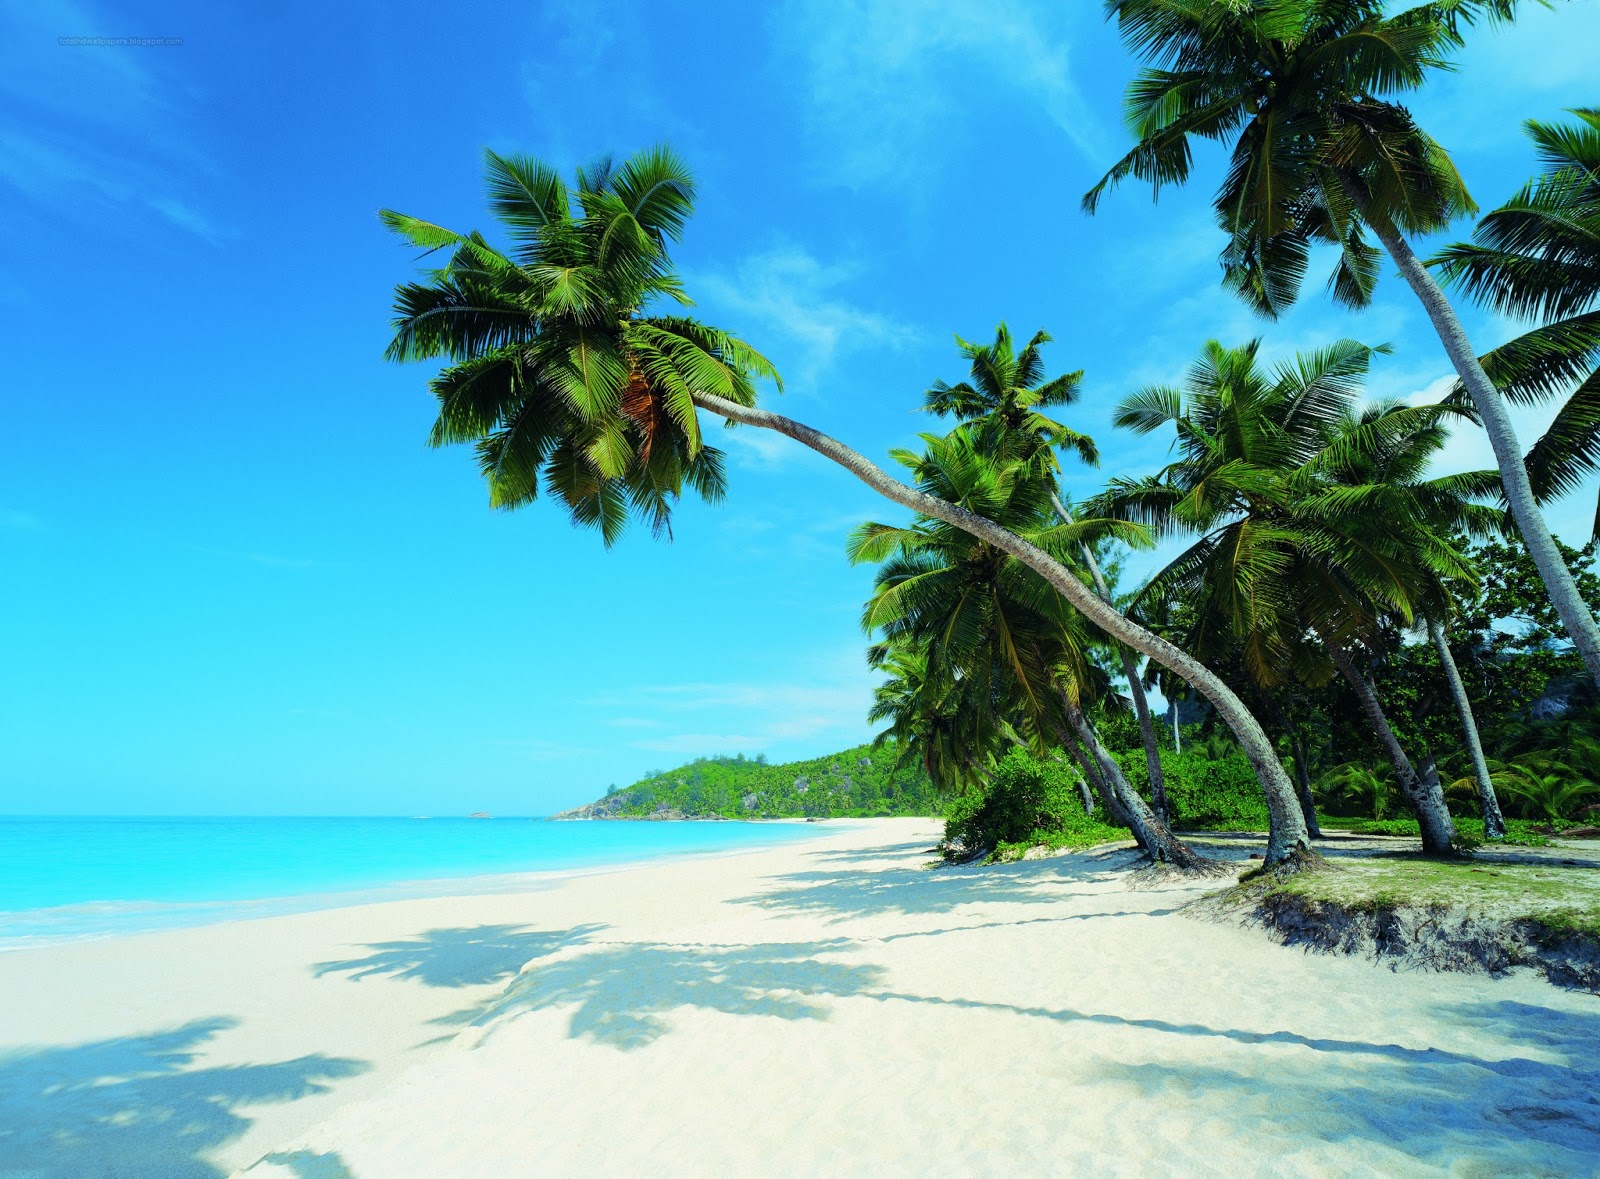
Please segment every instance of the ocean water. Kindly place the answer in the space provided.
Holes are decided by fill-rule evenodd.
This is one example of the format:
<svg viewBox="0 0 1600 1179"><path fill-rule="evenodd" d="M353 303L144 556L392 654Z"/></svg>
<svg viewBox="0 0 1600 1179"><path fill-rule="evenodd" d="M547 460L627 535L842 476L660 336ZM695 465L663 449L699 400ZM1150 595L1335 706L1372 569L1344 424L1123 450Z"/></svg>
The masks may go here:
<svg viewBox="0 0 1600 1179"><path fill-rule="evenodd" d="M188 818L0 817L0 950L401 897L519 889L540 885L526 874L581 871L672 856L716 854L812 838L831 829L825 824L714 822L554 822L542 819L206 817Z"/></svg>

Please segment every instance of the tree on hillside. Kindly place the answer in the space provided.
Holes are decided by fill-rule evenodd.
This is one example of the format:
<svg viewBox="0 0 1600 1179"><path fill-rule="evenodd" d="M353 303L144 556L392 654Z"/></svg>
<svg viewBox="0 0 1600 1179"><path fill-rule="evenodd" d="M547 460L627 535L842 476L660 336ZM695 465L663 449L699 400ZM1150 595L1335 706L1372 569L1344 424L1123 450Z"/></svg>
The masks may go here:
<svg viewBox="0 0 1600 1179"><path fill-rule="evenodd" d="M1504 495L1555 608L1594 680L1600 681L1600 627L1579 593L1541 513L1503 397L1480 363L1456 312L1406 239L1435 232L1476 208L1449 156L1393 97L1421 88L1432 71L1446 69L1474 22L1512 19L1518 0L1438 0L1390 13L1382 0L1242 0L1226 3L1106 0L1128 48L1147 63L1127 88L1124 108L1137 143L1083 199L1091 213L1106 190L1131 176L1160 187L1187 182L1193 166L1191 136L1230 145L1231 162L1214 202L1227 242L1221 257L1225 284L1265 316L1276 317L1297 299L1316 245L1334 246L1337 260L1328 285L1335 300L1354 308L1369 304L1379 273L1380 251L1366 237L1374 235L1426 310L1493 446Z"/></svg>
<svg viewBox="0 0 1600 1179"><path fill-rule="evenodd" d="M433 442L473 442L495 506L514 509L536 499L541 477L560 494L576 524L598 527L609 542L633 513L662 531L684 486L713 498L721 490L721 468L702 441L694 407L734 423L784 433L848 471L893 502L981 538L1031 568L1098 627L1179 675L1205 697L1237 735L1266 792L1271 820L1266 860L1273 866L1304 863L1310 844L1292 786L1259 724L1228 686L1185 652L1121 615L1057 559L994 522L892 478L860 454L808 425L753 406L755 380L776 375L767 361L740 339L686 317L651 315L657 302L687 302L667 254L692 208L693 184L685 166L666 149L653 149L623 163L580 172L576 188L568 189L549 166L524 158L489 155L490 203L514 242L511 255L495 249L479 234L460 234L412 217L386 211L384 221L418 247L451 250L449 261L422 282L397 288L392 359L449 361L432 384L441 405Z"/></svg>

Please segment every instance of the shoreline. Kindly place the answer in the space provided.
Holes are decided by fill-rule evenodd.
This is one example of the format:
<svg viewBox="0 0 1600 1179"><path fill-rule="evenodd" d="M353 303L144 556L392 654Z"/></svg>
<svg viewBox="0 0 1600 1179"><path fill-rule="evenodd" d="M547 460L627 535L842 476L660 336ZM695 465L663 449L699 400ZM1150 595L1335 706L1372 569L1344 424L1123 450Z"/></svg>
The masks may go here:
<svg viewBox="0 0 1600 1179"><path fill-rule="evenodd" d="M542 891L402 900L0 955L0 1132L0 1160L42 1179L103 1175L368 1179L507 1174L862 1174L1038 1172L1044 1159L1059 1173L1257 1173L1265 1157L1279 1174L1583 1173L1600 1151L1600 1117L1591 1098L1600 1022L1596 1001L1527 976L1422 975L1280 946L1256 931L1179 912L1216 882L1131 883L1124 849L928 872L935 822L859 819L824 838L565 879Z"/></svg>
<svg viewBox="0 0 1600 1179"><path fill-rule="evenodd" d="M148 914L151 921L78 934L0 936L0 955L57 945L76 944L367 905L455 896L491 895L537 891L566 878L648 868L652 865L754 853L784 845L760 843L716 849L658 850L642 856L564 867L429 877L413 877L365 887L220 900L99 900L0 912L0 920L14 927L97 914L124 916ZM817 839L864 819L840 818L815 821ZM754 825L811 824L807 819L729 820ZM546 819L510 821L557 821ZM173 920L155 920L166 915Z"/></svg>

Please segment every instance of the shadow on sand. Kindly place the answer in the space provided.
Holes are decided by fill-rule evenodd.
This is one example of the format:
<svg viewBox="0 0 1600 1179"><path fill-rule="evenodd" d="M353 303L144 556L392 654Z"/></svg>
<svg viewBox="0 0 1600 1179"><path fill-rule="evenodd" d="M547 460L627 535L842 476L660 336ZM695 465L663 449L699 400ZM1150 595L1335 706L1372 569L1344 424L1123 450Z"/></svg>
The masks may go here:
<svg viewBox="0 0 1600 1179"><path fill-rule="evenodd" d="M1085 855L1002 864L931 869L921 866L892 867L871 871L843 867L787 874L772 878L771 888L735 901L785 913L819 915L837 921L878 916L945 913L964 905L990 903L1055 904L1068 897L1089 894L1089 890L1065 886L1103 881L1111 873L1129 866L1139 858L1134 852L1118 849ZM926 850L919 844L899 844L877 849L863 859L906 858L909 848L919 856Z"/></svg>
<svg viewBox="0 0 1600 1179"><path fill-rule="evenodd" d="M1177 1116L1284 1122L1288 1111L1317 1110L1316 1117L1297 1118L1289 1128L1296 1134L1332 1143L1355 1141L1375 1143L1453 1174L1469 1161L1483 1174L1592 1174L1600 1151L1600 1076L1594 1067L1600 1047L1600 1016L1565 1012L1519 1002L1488 1000L1440 1007L1439 1018L1471 1026L1495 1037L1499 1042L1483 1055L1274 1033L1263 1035L1177 1025L1168 1031L1226 1037L1242 1044L1287 1043L1308 1046L1315 1055L1276 1056L1269 1075L1230 1069L1224 1052L1208 1064L1156 1062L1106 1065L1100 1075L1132 1084L1154 1105ZM1497 1056L1496 1050L1524 1054L1532 1046L1556 1061L1520 1055ZM1536 1156L1529 1153L1530 1142L1543 1147ZM1158 1021L1127 1021L1142 1026Z"/></svg>
<svg viewBox="0 0 1600 1179"><path fill-rule="evenodd" d="M190 1068L209 1040L237 1022L221 1017L189 1023L166 1031L68 1046L27 1050L0 1057L0 1174L40 1179L215 1179L225 1174L202 1156L239 1136L250 1124L234 1107L296 1100L327 1091L326 1082L352 1076L368 1068L363 1061L314 1055L276 1063Z"/></svg>
<svg viewBox="0 0 1600 1179"><path fill-rule="evenodd" d="M516 977L499 1000L487 1006L476 1017L480 1024L516 1012L574 1005L568 1035L628 1051L648 1045L670 1031L669 1012L687 1006L731 1014L815 1020L828 1018L831 997L866 994L883 979L883 968L833 960L830 956L853 949L856 943L843 938L803 943L735 944L603 943L561 959L547 961Z"/></svg>
<svg viewBox="0 0 1600 1179"><path fill-rule="evenodd" d="M417 938L369 944L363 947L371 952L351 959L318 963L312 968L315 977L344 973L354 982L374 977L419 981L430 987L448 988L488 984L508 979L531 960L553 954L604 929L605 925L589 924L562 931L540 931L517 925L486 925L429 930Z"/></svg>

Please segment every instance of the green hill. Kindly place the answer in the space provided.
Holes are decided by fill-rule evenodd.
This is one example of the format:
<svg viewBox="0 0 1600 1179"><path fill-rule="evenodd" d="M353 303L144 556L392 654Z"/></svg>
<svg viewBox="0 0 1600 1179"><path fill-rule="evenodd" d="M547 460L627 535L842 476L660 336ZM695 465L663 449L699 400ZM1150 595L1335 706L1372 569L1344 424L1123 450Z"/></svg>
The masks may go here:
<svg viewBox="0 0 1600 1179"><path fill-rule="evenodd" d="M563 813L556 818L706 818L851 817L901 815L942 816L944 808L925 773L919 769L891 770L897 754L892 742L876 749L866 744L814 759L773 765L760 758L730 757L702 758L668 771L656 772L625 788L613 788L599 801Z"/></svg>

